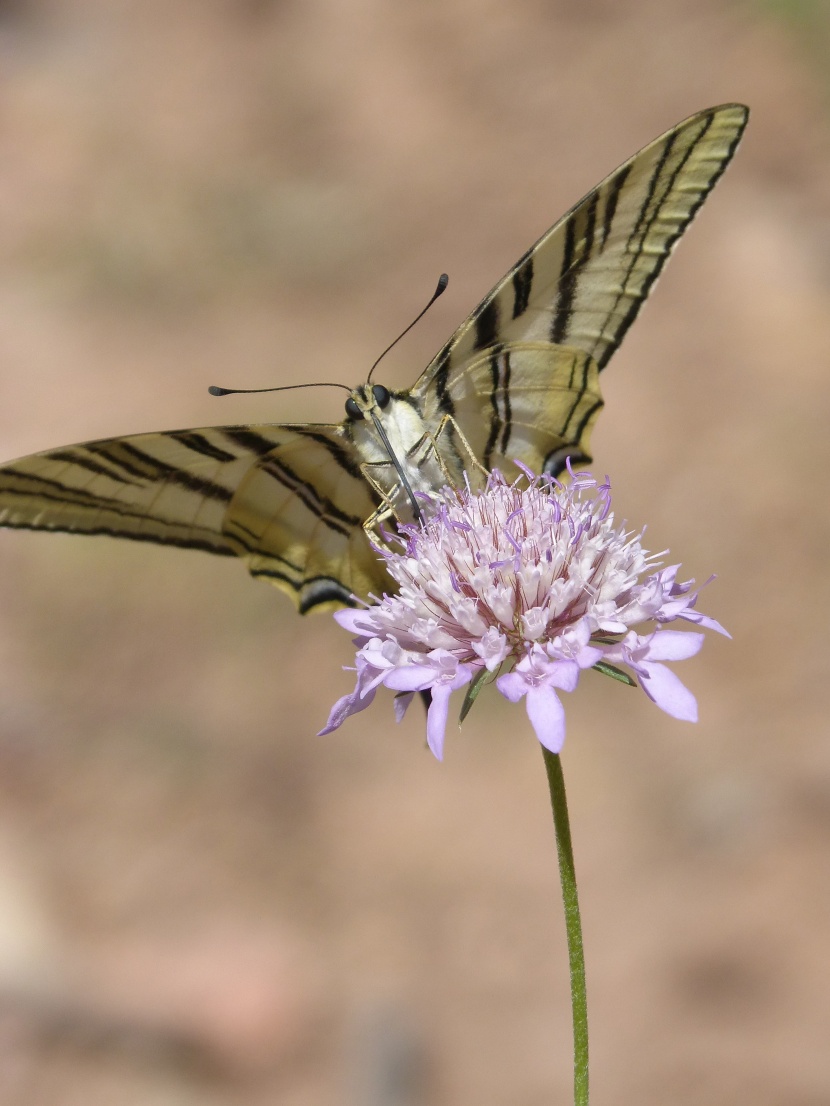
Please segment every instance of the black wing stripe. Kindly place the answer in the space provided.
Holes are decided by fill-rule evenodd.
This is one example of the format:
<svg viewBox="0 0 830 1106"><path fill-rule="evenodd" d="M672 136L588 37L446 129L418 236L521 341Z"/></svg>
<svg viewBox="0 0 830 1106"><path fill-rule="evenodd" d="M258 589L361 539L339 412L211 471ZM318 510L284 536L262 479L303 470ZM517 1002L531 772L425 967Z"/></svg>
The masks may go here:
<svg viewBox="0 0 830 1106"><path fill-rule="evenodd" d="M566 284L568 274L572 268L574 261L576 234L576 221L572 218L568 222L565 228L565 240L563 246L563 253L559 276L557 284L558 290L557 310L551 322L549 340L554 343L560 343L565 321L569 318L574 287L568 288Z"/></svg>
<svg viewBox="0 0 830 1106"><path fill-rule="evenodd" d="M512 413L510 397L511 377L511 371L510 350L504 353L502 360L503 366L502 376L503 422L500 450L503 454L506 453L508 444L512 430Z"/></svg>
<svg viewBox="0 0 830 1106"><path fill-rule="evenodd" d="M114 525L83 526L76 521L66 523L59 521L46 527L47 530L88 535L103 535L204 550L225 555L234 555L234 551L225 544L211 539L203 530L197 537L197 529L183 524L177 524L183 530L191 529L195 532L190 538L171 534L175 526L160 519L150 518L139 509L131 510L128 505L114 500L104 500L81 489L67 488L58 481L5 469L7 474L15 477L21 482L21 486L6 485L3 490L4 495L30 500L34 497L48 504L55 504L59 509L74 506L90 511L114 515L141 526L148 522L158 528L158 534L146 529L121 529ZM15 529L41 530L45 528L28 520L17 520L13 517L3 517L2 526Z"/></svg>
<svg viewBox="0 0 830 1106"><path fill-rule="evenodd" d="M158 459L126 442L121 442L120 446L140 463L147 465L150 470L150 479L157 482L160 477L163 481L171 483L210 499L227 502L232 498L233 492L226 487L188 471L171 465Z"/></svg>
<svg viewBox="0 0 830 1106"><path fill-rule="evenodd" d="M615 215L619 199L631 171L632 166L629 164L621 169L611 183L606 200L603 218L602 233L600 248L600 252L607 241Z"/></svg>
<svg viewBox="0 0 830 1106"><path fill-rule="evenodd" d="M359 466L354 460L354 454L328 436L315 431L312 427L297 426L293 428L295 433L304 438L309 439L322 446L331 456L340 468L351 476L363 480L363 475ZM375 502L380 503L379 496Z"/></svg>
<svg viewBox="0 0 830 1106"><path fill-rule="evenodd" d="M595 190L584 205L585 226L581 238L577 244L576 234L582 211L570 221L567 227L565 248L559 284L559 291L555 313L551 324L550 339L554 344L561 344L565 338L573 309L573 303L578 284L580 273L592 255L596 225L596 219L598 203L598 194ZM575 257L578 244L579 256Z"/></svg>
<svg viewBox="0 0 830 1106"><path fill-rule="evenodd" d="M210 442L205 436L193 431L178 431L168 433L167 437L178 442L193 452L223 463L229 463L238 460L237 455L224 450Z"/></svg>
<svg viewBox="0 0 830 1106"><path fill-rule="evenodd" d="M177 485L207 498L227 502L232 498L232 491L225 487L187 471L168 464L139 449L127 441L118 439L100 443L95 443L85 448L143 482L156 483L160 481Z"/></svg>
<svg viewBox="0 0 830 1106"><path fill-rule="evenodd" d="M90 454L89 447L77 448L69 448L55 451L49 454L50 459L64 462L69 465L76 466L92 473L126 485L135 486L141 486L146 482L142 479L134 478L125 475L123 471L117 472L94 458Z"/></svg>
<svg viewBox="0 0 830 1106"><path fill-rule="evenodd" d="M238 552L227 545L212 542L209 538L192 537L188 538L173 536L168 533L154 533L145 530L139 531L123 530L113 527L99 526L82 530L70 525L49 525L48 532L56 532L94 536L103 536L204 551L217 555L236 556ZM5 528L43 532L43 528L27 522L4 519L1 525Z"/></svg>
<svg viewBox="0 0 830 1106"><path fill-rule="evenodd" d="M604 402L600 397L587 409L579 423L573 432L573 438L575 442L580 442L585 429L591 422L595 415L604 406Z"/></svg>
<svg viewBox="0 0 830 1106"><path fill-rule="evenodd" d="M568 386L572 388L574 385L575 376L580 360L578 353L574 352L571 362L571 366Z"/></svg>
<svg viewBox="0 0 830 1106"><path fill-rule="evenodd" d="M326 497L320 495L316 488L302 479L283 461L275 457L269 457L259 465L259 471L274 479L300 499L304 506L330 528L347 537L351 536L354 528L362 526L363 520L342 511Z"/></svg>
<svg viewBox="0 0 830 1106"><path fill-rule="evenodd" d="M500 314L498 300L494 297L487 301L477 316L475 322L475 333L474 350L479 350L491 345L497 341L499 333L499 318Z"/></svg>
<svg viewBox="0 0 830 1106"><path fill-rule="evenodd" d="M255 531L235 517L234 517L231 524L233 529L233 534L248 551L255 552L255 546L250 543L259 543L260 537ZM226 523L226 533L228 524Z"/></svg>
<svg viewBox="0 0 830 1106"><path fill-rule="evenodd" d="M455 413L455 405L448 388L448 382L451 359L451 346L447 343L440 354L438 360L434 379L438 408L445 415L452 417Z"/></svg>
<svg viewBox="0 0 830 1106"><path fill-rule="evenodd" d="M338 602L348 606L355 606L354 596L338 581L332 577L318 576L305 579L293 578L280 570L268 567L251 567L251 576L283 581L300 596L299 611L303 615L322 603Z"/></svg>
<svg viewBox="0 0 830 1106"><path fill-rule="evenodd" d="M491 382L490 395L491 417L489 433L482 457L482 463L489 472L492 462L492 454L497 442L502 423L498 405L498 391L500 378L499 361L499 351L494 349L489 358L489 365Z"/></svg>
<svg viewBox="0 0 830 1106"><path fill-rule="evenodd" d="M219 432L234 444L248 451L258 458L274 449L279 443L274 441L243 426L218 428Z"/></svg>
<svg viewBox="0 0 830 1106"><path fill-rule="evenodd" d="M258 536L253 534L248 528L240 526L239 522L233 521L233 538L246 552L259 558L263 557L280 563L295 573L297 578L302 578L303 566L292 561L283 555L270 548L265 554L260 547ZM242 530L251 537L250 541L237 532Z"/></svg>
<svg viewBox="0 0 830 1106"><path fill-rule="evenodd" d="M139 466L129 454L125 455L125 443L121 440L108 440L100 442L93 442L81 447L117 471L108 473L111 479L127 484L143 484L155 478L152 469L148 470L146 465Z"/></svg>
<svg viewBox="0 0 830 1106"><path fill-rule="evenodd" d="M2 494L7 495L41 499L64 507L71 504L90 510L110 510L127 518L131 517L141 519L146 517L144 513L131 510L115 500L104 499L81 488L68 487L57 480L16 471L8 466L4 471L5 476L14 476L23 486L5 485ZM2 525L12 525L4 520Z"/></svg>
<svg viewBox="0 0 830 1106"><path fill-rule="evenodd" d="M580 440L582 432L598 406L602 406L602 402L593 405L575 430L571 430L571 421L577 411L588 388L589 378L589 360L582 358L582 378L562 427L561 435L576 442ZM574 387L574 376L577 365L580 360L575 354L572 364L570 386Z"/></svg>
<svg viewBox="0 0 830 1106"><path fill-rule="evenodd" d="M514 292L512 318L515 319L522 315L527 309L531 295L534 272L533 252L529 251L517 264L512 277L512 281Z"/></svg>
<svg viewBox="0 0 830 1106"><path fill-rule="evenodd" d="M638 217L628 239L626 252L631 254L633 241L639 237L641 247L648 232L659 215L661 205L670 191L676 177L695 148L696 142L690 143L686 153L667 182L662 195L650 215L644 228L643 222L650 210L661 176L678 136L675 132L667 137L651 177L646 195L638 213ZM639 255L637 251L629 265L629 271Z"/></svg>
<svg viewBox="0 0 830 1106"><path fill-rule="evenodd" d="M650 231L660 216L663 204L671 193L676 180L694 151L712 126L714 115L710 112L704 119L704 124L696 138L691 142L669 178L645 225L643 221L655 196L659 179L677 138L677 133L669 135L656 166L636 223L628 241L631 257L617 297L600 330L600 334L604 333L626 290L627 283L641 255ZM723 171L728 159L724 159L720 172L710 181L688 213L680 222L664 244L660 256L654 262L644 278L642 286L633 297L622 319L616 328L615 339L596 359L600 370L605 366L636 317L652 285L659 275L675 243L682 234ZM639 241L636 247L631 247L639 235Z"/></svg>

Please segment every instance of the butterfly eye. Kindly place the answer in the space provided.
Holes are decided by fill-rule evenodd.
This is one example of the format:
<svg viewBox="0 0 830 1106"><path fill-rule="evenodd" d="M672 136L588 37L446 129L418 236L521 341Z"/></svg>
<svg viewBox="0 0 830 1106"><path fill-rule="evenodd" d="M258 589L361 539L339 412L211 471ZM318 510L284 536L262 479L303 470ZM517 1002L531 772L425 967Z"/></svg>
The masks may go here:
<svg viewBox="0 0 830 1106"><path fill-rule="evenodd" d="M362 420L364 417L363 413L354 398L350 396L346 401L345 406L346 413L349 418L353 420Z"/></svg>
<svg viewBox="0 0 830 1106"><path fill-rule="evenodd" d="M388 389L381 385L374 385L372 390L374 398L379 407L384 408L389 404L391 398Z"/></svg>

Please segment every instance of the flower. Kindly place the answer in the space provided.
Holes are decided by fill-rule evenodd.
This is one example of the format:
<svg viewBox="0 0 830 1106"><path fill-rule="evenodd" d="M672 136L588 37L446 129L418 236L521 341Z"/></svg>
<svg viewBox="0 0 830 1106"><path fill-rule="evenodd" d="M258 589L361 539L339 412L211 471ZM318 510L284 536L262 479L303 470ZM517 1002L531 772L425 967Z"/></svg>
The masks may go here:
<svg viewBox="0 0 830 1106"><path fill-rule="evenodd" d="M729 636L717 622L695 610L694 580L677 583L678 566L664 567L642 547L641 536L614 525L608 480L601 485L587 473L572 473L569 485L528 471L511 484L495 470L482 491L450 488L423 498L423 520L404 526L377 550L400 590L364 607L336 612L338 624L355 634L357 685L336 703L321 734L330 733L348 717L370 706L379 685L396 691L395 710L399 721L417 690L432 692L427 721L428 747L441 760L452 691L468 687L462 718L485 682L492 681L509 702L523 700L538 741L554 753L560 752L565 736L565 714L559 692L575 690L582 672L589 667L636 686L672 717L696 721L696 699L664 662L685 659L700 651L704 634L664 629L666 623L681 619Z"/></svg>

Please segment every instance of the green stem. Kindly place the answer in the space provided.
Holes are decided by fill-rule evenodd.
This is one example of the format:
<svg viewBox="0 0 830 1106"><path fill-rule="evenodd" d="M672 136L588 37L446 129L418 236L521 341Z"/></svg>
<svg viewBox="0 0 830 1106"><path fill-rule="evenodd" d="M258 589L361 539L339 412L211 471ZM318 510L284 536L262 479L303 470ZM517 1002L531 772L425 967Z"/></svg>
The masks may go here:
<svg viewBox="0 0 830 1106"><path fill-rule="evenodd" d="M574 1106L588 1106L589 1096L587 1000L583 942L571 837L564 781L560 757L543 747L543 751L553 814L565 915L570 970L574 1044Z"/></svg>

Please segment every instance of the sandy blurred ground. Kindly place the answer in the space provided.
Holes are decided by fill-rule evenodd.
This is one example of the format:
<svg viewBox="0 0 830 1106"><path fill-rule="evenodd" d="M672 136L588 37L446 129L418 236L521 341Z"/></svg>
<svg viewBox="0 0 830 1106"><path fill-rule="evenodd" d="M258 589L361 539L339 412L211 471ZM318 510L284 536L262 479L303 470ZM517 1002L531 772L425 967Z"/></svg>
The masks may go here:
<svg viewBox="0 0 830 1106"><path fill-rule="evenodd" d="M95 436L222 422L340 418L337 393L210 399L208 383L251 387L327 378L354 384L448 270L451 289L385 365L384 380L406 386L479 297L553 220L620 161L693 110L734 99L754 109L745 143L604 378L607 407L595 439L596 469L612 474L618 511L699 578L719 572L702 605L733 631L682 667L702 706L693 729L608 681L586 680L568 703L567 771L586 929L596 1104L824 1106L830 1101L830 772L826 470L830 461L830 141L822 67L827 39L804 40L784 22L725 0L356 2L239 0L6 0L0 7L0 453L4 458ZM314 738L332 700L350 686L348 638L324 616L301 622L281 596L224 560L121 543L0 532L0 1103L6 1106L533 1105L569 1101L570 1051L566 952L541 758L522 711L494 701L474 713L439 767L425 751L418 712L396 729L384 701L328 739Z"/></svg>

